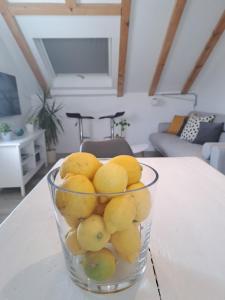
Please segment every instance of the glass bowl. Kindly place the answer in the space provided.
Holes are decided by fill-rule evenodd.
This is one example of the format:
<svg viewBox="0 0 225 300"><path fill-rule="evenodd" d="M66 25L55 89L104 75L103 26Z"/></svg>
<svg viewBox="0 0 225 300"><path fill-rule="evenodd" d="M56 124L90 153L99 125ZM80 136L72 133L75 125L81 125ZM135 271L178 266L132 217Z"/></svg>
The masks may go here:
<svg viewBox="0 0 225 300"><path fill-rule="evenodd" d="M60 187L62 180L59 174L59 168L52 170L48 175L48 182L53 202L57 226L68 271L73 282L82 289L97 293L114 293L125 289L131 286L141 278L145 271L147 262L149 241L150 237L152 214L152 208L154 200L154 192L155 184L158 179L158 174L156 170L145 164L140 163L142 170L142 174L141 181L144 185L140 188L134 190L130 190L122 193L80 193L64 189ZM144 220L134 220L133 223L138 228L139 234L140 246L129 263L120 253L113 243L112 243L114 235L111 236L104 248L108 248L115 258L115 270L112 276L105 280L95 280L90 278L84 270L84 258L87 253L80 253L75 255L68 244L68 234L78 225L73 223L71 225L71 217L70 219L57 208L57 195L60 193L65 196L74 197L80 201L85 201L90 197L95 198L98 204L101 200L105 202L106 207L110 201L117 197L131 197L139 199L139 202L146 201L146 194L150 204L149 208L150 210ZM128 242L124 240L124 243L123 247L132 252L132 236ZM103 221L104 212L100 211L92 213L101 216ZM80 219L78 223L84 221L84 219ZM141 208L142 214L147 212L143 212L143 208Z"/></svg>

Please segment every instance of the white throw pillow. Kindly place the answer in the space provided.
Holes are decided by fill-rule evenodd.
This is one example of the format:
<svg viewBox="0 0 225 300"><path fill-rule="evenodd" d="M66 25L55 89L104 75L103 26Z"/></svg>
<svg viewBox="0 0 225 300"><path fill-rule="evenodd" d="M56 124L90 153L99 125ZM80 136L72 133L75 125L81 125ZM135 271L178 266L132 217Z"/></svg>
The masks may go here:
<svg viewBox="0 0 225 300"><path fill-rule="evenodd" d="M181 134L180 138L187 141L192 142L194 141L199 131L200 126L200 122L211 122L214 120L215 116L216 115L200 116L199 116L195 114L191 114Z"/></svg>

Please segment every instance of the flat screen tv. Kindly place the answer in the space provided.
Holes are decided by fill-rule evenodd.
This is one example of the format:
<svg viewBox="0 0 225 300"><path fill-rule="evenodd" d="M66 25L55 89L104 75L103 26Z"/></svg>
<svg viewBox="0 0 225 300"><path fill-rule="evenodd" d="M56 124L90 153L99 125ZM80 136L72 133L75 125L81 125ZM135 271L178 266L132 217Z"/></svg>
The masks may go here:
<svg viewBox="0 0 225 300"><path fill-rule="evenodd" d="M17 85L15 76L10 75L3 73L0 72L0 117L5 117L10 116L17 115L21 114L20 104L19 100L18 93Z"/></svg>

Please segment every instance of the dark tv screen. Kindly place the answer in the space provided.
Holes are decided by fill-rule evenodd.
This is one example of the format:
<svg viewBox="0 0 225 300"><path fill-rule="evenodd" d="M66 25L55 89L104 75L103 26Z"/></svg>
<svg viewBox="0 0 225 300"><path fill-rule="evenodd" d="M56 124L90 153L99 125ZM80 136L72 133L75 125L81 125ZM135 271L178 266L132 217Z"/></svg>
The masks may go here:
<svg viewBox="0 0 225 300"><path fill-rule="evenodd" d="M5 117L10 116L17 115L21 114L20 105L19 101L17 85L15 76L10 75L6 74L0 72L0 117Z"/></svg>

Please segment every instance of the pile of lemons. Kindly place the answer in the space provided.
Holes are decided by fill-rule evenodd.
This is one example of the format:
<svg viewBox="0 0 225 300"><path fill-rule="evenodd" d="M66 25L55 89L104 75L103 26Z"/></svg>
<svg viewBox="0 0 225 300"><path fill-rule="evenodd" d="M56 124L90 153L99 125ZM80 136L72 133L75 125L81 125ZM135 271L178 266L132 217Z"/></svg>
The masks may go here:
<svg viewBox="0 0 225 300"><path fill-rule="evenodd" d="M116 156L103 165L94 155L88 153L78 152L70 155L65 159L60 169L60 175L63 180L61 188L77 193L65 192L59 189L56 194L56 206L70 227L70 229L65 238L68 249L74 255L83 255L82 263L85 271L88 277L97 281L103 281L109 279L114 273L116 269L116 259L113 253L117 253L120 258L129 263L134 263L137 259L140 253L141 243L139 228L140 223L149 215L151 204L149 189L135 190L144 187L144 183L140 182L142 169L136 158L126 155ZM122 194L126 191L131 191L128 193ZM115 193L108 196L107 193Z"/></svg>

